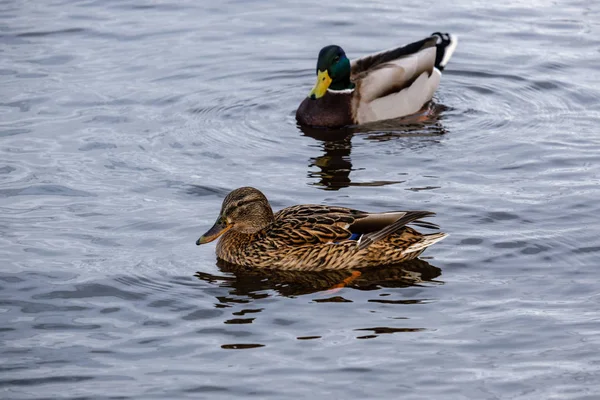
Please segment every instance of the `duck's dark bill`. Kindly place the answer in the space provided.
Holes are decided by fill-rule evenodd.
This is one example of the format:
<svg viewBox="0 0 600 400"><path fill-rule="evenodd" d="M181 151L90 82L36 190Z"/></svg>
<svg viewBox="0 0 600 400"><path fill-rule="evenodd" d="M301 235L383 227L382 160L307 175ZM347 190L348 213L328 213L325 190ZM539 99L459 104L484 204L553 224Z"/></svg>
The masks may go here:
<svg viewBox="0 0 600 400"><path fill-rule="evenodd" d="M327 70L323 71L318 70L317 82L314 87L309 94L310 99L317 99L323 97L325 94L332 81Z"/></svg>
<svg viewBox="0 0 600 400"><path fill-rule="evenodd" d="M199 245L211 242L215 240L229 229L230 229L232 225L227 225L219 220L218 220L208 231L197 240L196 244Z"/></svg>

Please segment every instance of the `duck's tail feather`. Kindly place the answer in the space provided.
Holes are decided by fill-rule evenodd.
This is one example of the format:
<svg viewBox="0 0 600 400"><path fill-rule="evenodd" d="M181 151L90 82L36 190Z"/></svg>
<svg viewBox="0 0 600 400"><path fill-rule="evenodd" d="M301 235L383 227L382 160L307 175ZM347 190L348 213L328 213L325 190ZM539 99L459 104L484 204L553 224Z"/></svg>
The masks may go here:
<svg viewBox="0 0 600 400"><path fill-rule="evenodd" d="M435 67L442 71L450 59L455 50L458 43L458 40L457 36L447 33L436 32L431 34L438 37L436 46L437 50L435 63Z"/></svg>
<svg viewBox="0 0 600 400"><path fill-rule="evenodd" d="M440 229L439 225L432 223L428 221L417 220L411 223L412 225L417 226L428 229L432 229L437 230L435 229Z"/></svg>
<svg viewBox="0 0 600 400"><path fill-rule="evenodd" d="M430 246L442 240L449 235L445 233L436 233L432 234L424 235L422 239L418 242L411 245L402 252L404 253L411 253L421 251Z"/></svg>

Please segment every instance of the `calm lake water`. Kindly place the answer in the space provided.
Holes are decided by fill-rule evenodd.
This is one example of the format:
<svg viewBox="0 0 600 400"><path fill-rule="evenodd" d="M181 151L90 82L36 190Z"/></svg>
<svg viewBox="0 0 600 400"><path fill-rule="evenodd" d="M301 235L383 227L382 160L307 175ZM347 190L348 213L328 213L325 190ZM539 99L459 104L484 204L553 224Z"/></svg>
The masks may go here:
<svg viewBox="0 0 600 400"><path fill-rule="evenodd" d="M476 2L373 1L317 2L87 0L39 1L0 1L0 397L7 399L325 398L330 399L401 398L406 399L597 399L600 392L600 129L600 7L592 1ZM300 275L241 271L215 262L214 245L196 247L195 240L214 222L225 194L244 184L262 189L276 209L299 203L337 204L366 210L427 209L450 237L426 250L421 260L402 267L368 271L342 290L328 290L350 273ZM439 30L458 34L460 44L441 81L429 122L407 124L398 122L343 132L301 131L294 122L295 109L313 85L316 56L322 45L341 44L351 58L415 40Z"/></svg>

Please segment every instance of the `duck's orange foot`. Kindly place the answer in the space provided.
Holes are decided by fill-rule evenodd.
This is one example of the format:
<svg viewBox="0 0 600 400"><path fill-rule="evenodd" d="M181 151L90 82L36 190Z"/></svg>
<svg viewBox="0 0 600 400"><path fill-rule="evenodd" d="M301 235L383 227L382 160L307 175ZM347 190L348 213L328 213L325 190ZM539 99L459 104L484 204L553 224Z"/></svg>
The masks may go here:
<svg viewBox="0 0 600 400"><path fill-rule="evenodd" d="M363 274L359 271L351 271L351 275L343 280L343 281L333 286L324 292L326 294L333 294L337 292L354 281L362 275Z"/></svg>

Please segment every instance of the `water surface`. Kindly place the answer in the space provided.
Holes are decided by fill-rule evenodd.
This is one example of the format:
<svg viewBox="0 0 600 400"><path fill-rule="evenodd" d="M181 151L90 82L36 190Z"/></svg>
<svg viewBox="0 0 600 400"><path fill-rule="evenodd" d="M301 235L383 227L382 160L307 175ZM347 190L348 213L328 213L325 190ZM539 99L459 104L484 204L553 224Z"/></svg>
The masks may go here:
<svg viewBox="0 0 600 400"><path fill-rule="evenodd" d="M0 394L6 399L160 398L279 398L534 399L594 399L600 391L598 256L600 252L600 138L599 9L593 2L573 1L428 3L418 1L276 2L118 1L66 0L43 2L4 1L0 3L0 297ZM438 213L435 220L450 237L427 250L421 260L398 268L368 271L354 279L349 272L304 275L250 271L216 263L213 245L195 247L195 240L214 222L224 195L243 184L259 187L277 209L299 203L337 204L366 210L427 209ZM315 57L322 45L342 44L350 58L412 41L439 29L460 35L459 47L445 72L428 120L387 124L329 133L296 127L295 108L313 85Z"/></svg>

